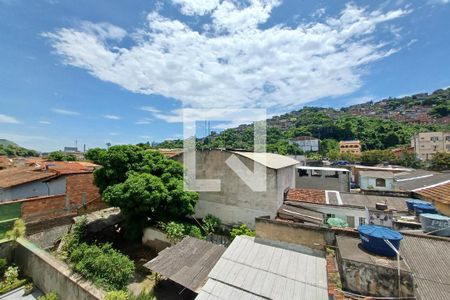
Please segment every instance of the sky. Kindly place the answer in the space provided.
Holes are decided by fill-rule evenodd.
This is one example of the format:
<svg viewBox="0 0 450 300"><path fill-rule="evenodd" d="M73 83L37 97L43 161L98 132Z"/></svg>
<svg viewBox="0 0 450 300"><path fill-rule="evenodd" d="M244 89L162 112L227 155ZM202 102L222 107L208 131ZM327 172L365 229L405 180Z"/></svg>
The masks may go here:
<svg viewBox="0 0 450 300"><path fill-rule="evenodd" d="M270 116L292 111L305 105L337 108L367 101L431 91L450 86L450 0L395 1L239 0L168 0L164 1L136 0L125 1L117 0L0 0L0 138L11 140L22 146L42 151L60 150L65 146L74 146L76 140L79 148L105 147L106 143L117 144L159 141L183 137L183 109L199 110L194 115L199 119L220 119L225 109L241 110L243 115L252 115L251 109L262 109ZM241 116L232 121L216 122L213 129L218 130L244 122Z"/></svg>

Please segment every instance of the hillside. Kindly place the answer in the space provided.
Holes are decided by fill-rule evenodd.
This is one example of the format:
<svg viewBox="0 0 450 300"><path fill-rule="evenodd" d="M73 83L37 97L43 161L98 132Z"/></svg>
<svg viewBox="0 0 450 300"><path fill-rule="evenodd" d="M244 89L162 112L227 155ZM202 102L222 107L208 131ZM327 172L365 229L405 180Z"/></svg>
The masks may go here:
<svg viewBox="0 0 450 300"><path fill-rule="evenodd" d="M38 152L37 151L28 149L21 147L15 143L6 139L0 139L0 156L16 157L19 156L23 157L38 156Z"/></svg>
<svg viewBox="0 0 450 300"><path fill-rule="evenodd" d="M10 145L14 146L18 146L17 144L13 142L6 139L0 139L0 146L6 147Z"/></svg>
<svg viewBox="0 0 450 300"><path fill-rule="evenodd" d="M300 154L301 150L290 144L289 140L295 137L305 135L317 137L322 140L321 155L327 155L329 151L337 148L337 141L341 140L358 139L362 141L363 150L385 149L408 145L413 134L422 131L450 130L450 88L435 91L430 94L426 93L398 98L384 99L378 102L368 102L343 108L339 110L328 108L308 107L279 116L267 120L267 150L284 154ZM251 149L253 141L253 125L242 125L236 128L225 130L219 134L212 132L209 136L198 141L198 147L205 148L226 148ZM182 147L182 140L162 142L158 147L165 148L173 148Z"/></svg>

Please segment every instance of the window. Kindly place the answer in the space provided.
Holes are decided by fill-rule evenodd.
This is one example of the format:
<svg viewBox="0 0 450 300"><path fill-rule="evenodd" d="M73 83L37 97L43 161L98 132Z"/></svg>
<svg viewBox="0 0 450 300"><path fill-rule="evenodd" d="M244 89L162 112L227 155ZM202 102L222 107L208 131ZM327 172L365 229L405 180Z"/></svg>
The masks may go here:
<svg viewBox="0 0 450 300"><path fill-rule="evenodd" d="M299 177L308 176L308 174L307 170L301 169L298 170L299 176Z"/></svg>
<svg viewBox="0 0 450 300"><path fill-rule="evenodd" d="M445 140L448 142L450 142L450 135L449 135L445 137Z"/></svg>
<svg viewBox="0 0 450 300"><path fill-rule="evenodd" d="M325 177L330 178L339 178L339 175L337 171L333 172L331 171L329 171L324 174L326 174Z"/></svg>
<svg viewBox="0 0 450 300"><path fill-rule="evenodd" d="M355 217L353 216L347 216L347 222L350 227L355 227Z"/></svg>
<svg viewBox="0 0 450 300"><path fill-rule="evenodd" d="M431 137L430 140L434 142L435 142L439 141L439 137L435 136L433 137Z"/></svg>
<svg viewBox="0 0 450 300"><path fill-rule="evenodd" d="M320 177L322 176L322 172L319 170L312 170L312 172L311 176L316 177Z"/></svg>
<svg viewBox="0 0 450 300"><path fill-rule="evenodd" d="M326 220L327 220L331 218L335 218L335 214L326 214Z"/></svg>
<svg viewBox="0 0 450 300"><path fill-rule="evenodd" d="M376 181L376 186L379 187L386 187L386 180L382 178L377 178Z"/></svg>
<svg viewBox="0 0 450 300"><path fill-rule="evenodd" d="M359 220L359 225L364 225L366 220L364 217L360 217Z"/></svg>

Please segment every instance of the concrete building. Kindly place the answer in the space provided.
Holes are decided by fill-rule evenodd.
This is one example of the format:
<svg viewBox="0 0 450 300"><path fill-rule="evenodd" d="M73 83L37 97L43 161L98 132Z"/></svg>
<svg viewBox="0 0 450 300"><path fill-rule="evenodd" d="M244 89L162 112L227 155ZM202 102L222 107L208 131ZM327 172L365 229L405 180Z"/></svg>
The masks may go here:
<svg viewBox="0 0 450 300"><path fill-rule="evenodd" d="M220 191L216 192L199 192L200 196L199 201L196 207L196 217L203 217L208 214L212 214L218 217L226 224L234 224L240 222L245 223L253 227L255 217L264 216L275 216L279 207L283 204L284 191L295 186L295 166L299 162L289 157L276 154L268 153L258 153L237 151L217 150L205 150L203 151L196 151L196 175L197 179L220 179L221 182ZM265 168L267 176L266 181L267 191L254 192L225 162L233 155L238 158L249 170L253 169L254 163L261 165ZM181 162L183 162L184 152L172 158Z"/></svg>
<svg viewBox="0 0 450 300"><path fill-rule="evenodd" d="M309 136L300 136L294 138L290 140L291 143L296 144L305 152L315 152L319 151L319 146L320 140L317 138Z"/></svg>
<svg viewBox="0 0 450 300"><path fill-rule="evenodd" d="M328 190L334 190L344 192L350 192L350 187L351 173L348 169L342 168L322 167L300 166L296 167L297 172L296 176L295 185L296 188L306 188Z"/></svg>
<svg viewBox="0 0 450 300"><path fill-rule="evenodd" d="M340 141L339 143L340 149L340 153L347 153L352 154L357 156L361 155L361 144L359 140L352 140L350 141Z"/></svg>
<svg viewBox="0 0 450 300"><path fill-rule="evenodd" d="M450 216L450 179L437 184L431 185L427 187L419 188L412 191L414 196L421 199L431 202L442 215Z"/></svg>
<svg viewBox="0 0 450 300"><path fill-rule="evenodd" d="M348 193L342 193L337 191L333 191L309 189L291 189L286 193L284 205L294 207L298 207L324 214L327 218L338 218L348 223L349 226L356 228L360 225L367 223L389 227L393 227L394 217L394 213L407 210L405 202L406 198L385 196Z"/></svg>
<svg viewBox="0 0 450 300"><path fill-rule="evenodd" d="M394 173L386 171L359 171L359 185L362 190L368 190L389 191L394 191Z"/></svg>
<svg viewBox="0 0 450 300"><path fill-rule="evenodd" d="M414 135L411 139L411 147L414 147L417 157L425 161L431 159L433 155L437 152L450 152L450 132L422 132Z"/></svg>

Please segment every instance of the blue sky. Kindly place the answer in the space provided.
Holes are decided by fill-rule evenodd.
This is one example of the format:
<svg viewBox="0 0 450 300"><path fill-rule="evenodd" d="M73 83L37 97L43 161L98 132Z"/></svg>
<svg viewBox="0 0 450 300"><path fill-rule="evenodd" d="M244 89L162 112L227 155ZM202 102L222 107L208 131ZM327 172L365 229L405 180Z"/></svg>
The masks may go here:
<svg viewBox="0 0 450 300"><path fill-rule="evenodd" d="M398 1L352 1L246 0L168 0L164 1L74 0L0 0L0 138L7 138L24 146L43 151L57 150L77 143L89 147L103 146L108 142L114 144L153 141L182 137L181 108L265 108L269 115L282 113L308 105L339 107L386 97L433 91L450 85L449 59L450 55L450 0Z"/></svg>

